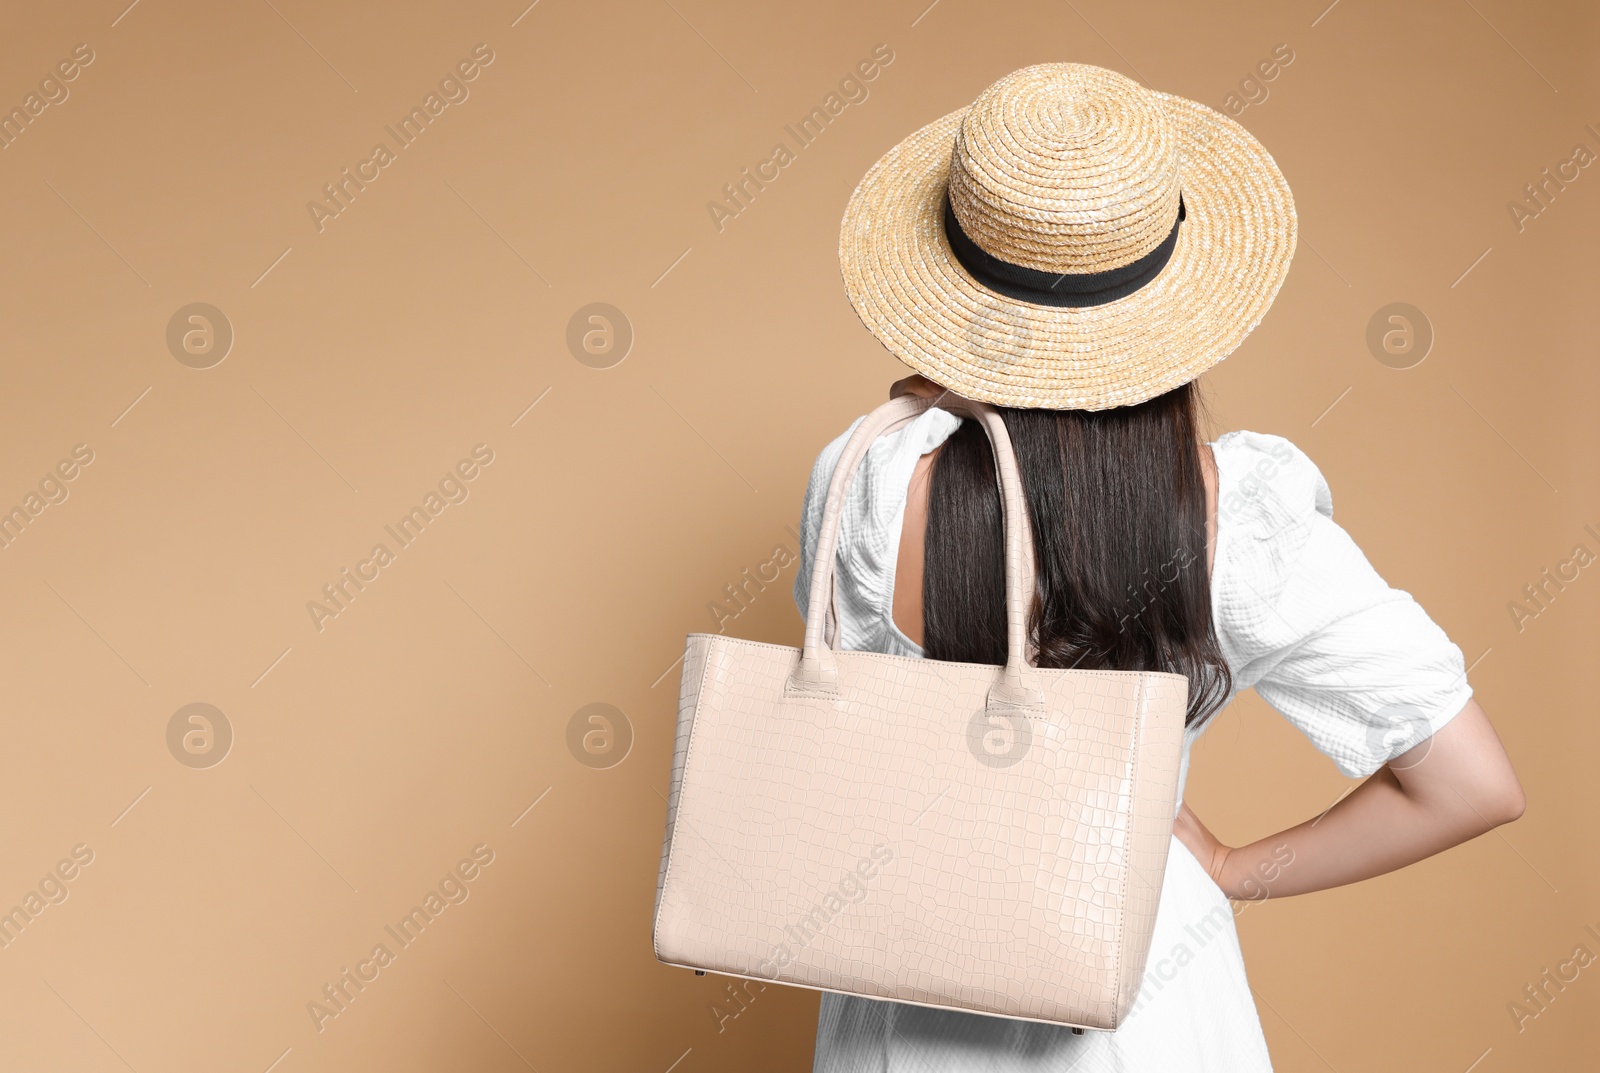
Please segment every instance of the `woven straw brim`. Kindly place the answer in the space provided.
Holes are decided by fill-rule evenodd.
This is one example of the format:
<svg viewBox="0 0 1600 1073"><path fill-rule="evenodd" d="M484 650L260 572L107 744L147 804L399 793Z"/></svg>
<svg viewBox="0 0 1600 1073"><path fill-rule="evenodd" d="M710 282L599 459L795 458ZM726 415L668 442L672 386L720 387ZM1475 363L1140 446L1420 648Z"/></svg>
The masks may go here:
<svg viewBox="0 0 1600 1073"><path fill-rule="evenodd" d="M891 149L865 176L848 202L841 231L840 258L846 292L862 321L887 348L912 368L965 397L1011 407L1096 410L1139 403L1193 379L1234 351L1266 314L1287 273L1296 244L1297 222L1290 188L1267 150L1239 124L1203 104L1156 92L1177 130L1185 216L1170 260L1156 277L1129 296L1096 306L1073 308L1026 303L986 289L957 264L943 230L942 215L954 141L966 107L932 122Z"/></svg>

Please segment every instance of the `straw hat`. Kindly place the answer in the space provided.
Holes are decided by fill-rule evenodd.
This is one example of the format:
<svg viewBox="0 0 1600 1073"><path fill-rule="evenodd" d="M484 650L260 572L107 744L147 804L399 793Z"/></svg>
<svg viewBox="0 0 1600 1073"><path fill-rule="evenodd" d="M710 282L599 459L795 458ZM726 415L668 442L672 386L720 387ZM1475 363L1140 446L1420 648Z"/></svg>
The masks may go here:
<svg viewBox="0 0 1600 1073"><path fill-rule="evenodd" d="M1205 105L1145 88L1117 72L1080 63L1028 66L993 83L971 105L930 123L894 147L871 168L851 196L841 229L840 256L846 292L861 319L885 346L913 368L965 397L1011 407L1095 410L1138 403L1187 382L1231 353L1264 316L1287 273L1297 238L1292 194L1271 156L1242 126Z"/></svg>

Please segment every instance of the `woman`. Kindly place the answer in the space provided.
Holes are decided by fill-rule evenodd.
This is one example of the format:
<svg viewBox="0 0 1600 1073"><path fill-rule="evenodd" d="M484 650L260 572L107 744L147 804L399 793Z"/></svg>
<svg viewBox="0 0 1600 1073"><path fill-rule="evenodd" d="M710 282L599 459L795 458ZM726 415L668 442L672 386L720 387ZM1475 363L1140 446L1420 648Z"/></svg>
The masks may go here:
<svg viewBox="0 0 1600 1073"><path fill-rule="evenodd" d="M1285 438L1244 431L1202 442L1196 377L1234 350L1265 313L1287 272L1297 233L1292 197L1271 156L1239 125L1200 104L1147 90L1117 73L1070 63L1021 69L989 87L973 105L918 130L878 162L851 197L840 240L846 289L864 324L916 373L891 393L957 394L999 406L1018 456L1037 552L1037 596L1029 624L1041 666L1176 671L1191 681L1179 801L1192 743L1235 692L1252 687L1360 785L1319 816L1246 845L1225 847L1184 804L1178 808L1144 985L1117 1031L1078 1033L1063 1027L825 992L815 1045L817 1073L1051 1070L1249 1073L1272 1068L1244 970L1228 899L1283 897L1359 881L1423 859L1520 816L1524 796L1500 743L1468 685L1461 652L1406 592L1388 586L1332 517L1331 491L1313 462ZM980 429L936 407L874 444L849 489L837 562L838 631L843 647L958 661L1005 662L1000 505L990 448ZM806 495L796 598L804 615L824 497L849 429L818 456Z"/></svg>

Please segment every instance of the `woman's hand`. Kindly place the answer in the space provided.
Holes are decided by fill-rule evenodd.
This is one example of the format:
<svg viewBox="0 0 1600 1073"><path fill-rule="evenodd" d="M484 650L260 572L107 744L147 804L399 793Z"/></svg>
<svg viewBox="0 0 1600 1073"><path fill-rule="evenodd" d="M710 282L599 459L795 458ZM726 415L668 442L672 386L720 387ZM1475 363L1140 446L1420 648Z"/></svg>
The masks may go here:
<svg viewBox="0 0 1600 1073"><path fill-rule="evenodd" d="M1236 896L1224 882L1224 868L1233 850L1221 842L1199 819L1184 801L1174 823L1174 832L1179 839L1190 851L1215 883L1230 897Z"/></svg>

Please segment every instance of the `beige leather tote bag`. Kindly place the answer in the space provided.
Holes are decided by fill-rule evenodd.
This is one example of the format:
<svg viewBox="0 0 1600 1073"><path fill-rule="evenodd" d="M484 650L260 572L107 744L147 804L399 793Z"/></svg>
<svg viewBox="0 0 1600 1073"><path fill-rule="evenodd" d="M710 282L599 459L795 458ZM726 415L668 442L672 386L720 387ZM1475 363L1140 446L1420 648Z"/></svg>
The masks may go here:
<svg viewBox="0 0 1600 1073"><path fill-rule="evenodd" d="M927 410L936 400L902 395L868 415L847 443L831 481L815 556L803 650L711 634L687 637L654 926L655 954L665 963L734 976L911 1003L1096 1029L1115 1029L1134 1003L1146 962L1174 819L1188 680L1171 673L1046 669L1030 666L1025 621L1034 587L1033 549L1015 456L999 412L988 405L945 395L939 407L980 421L990 437L1001 484L1005 528L1008 660L1004 667L836 649L835 555L848 483L873 440Z"/></svg>

